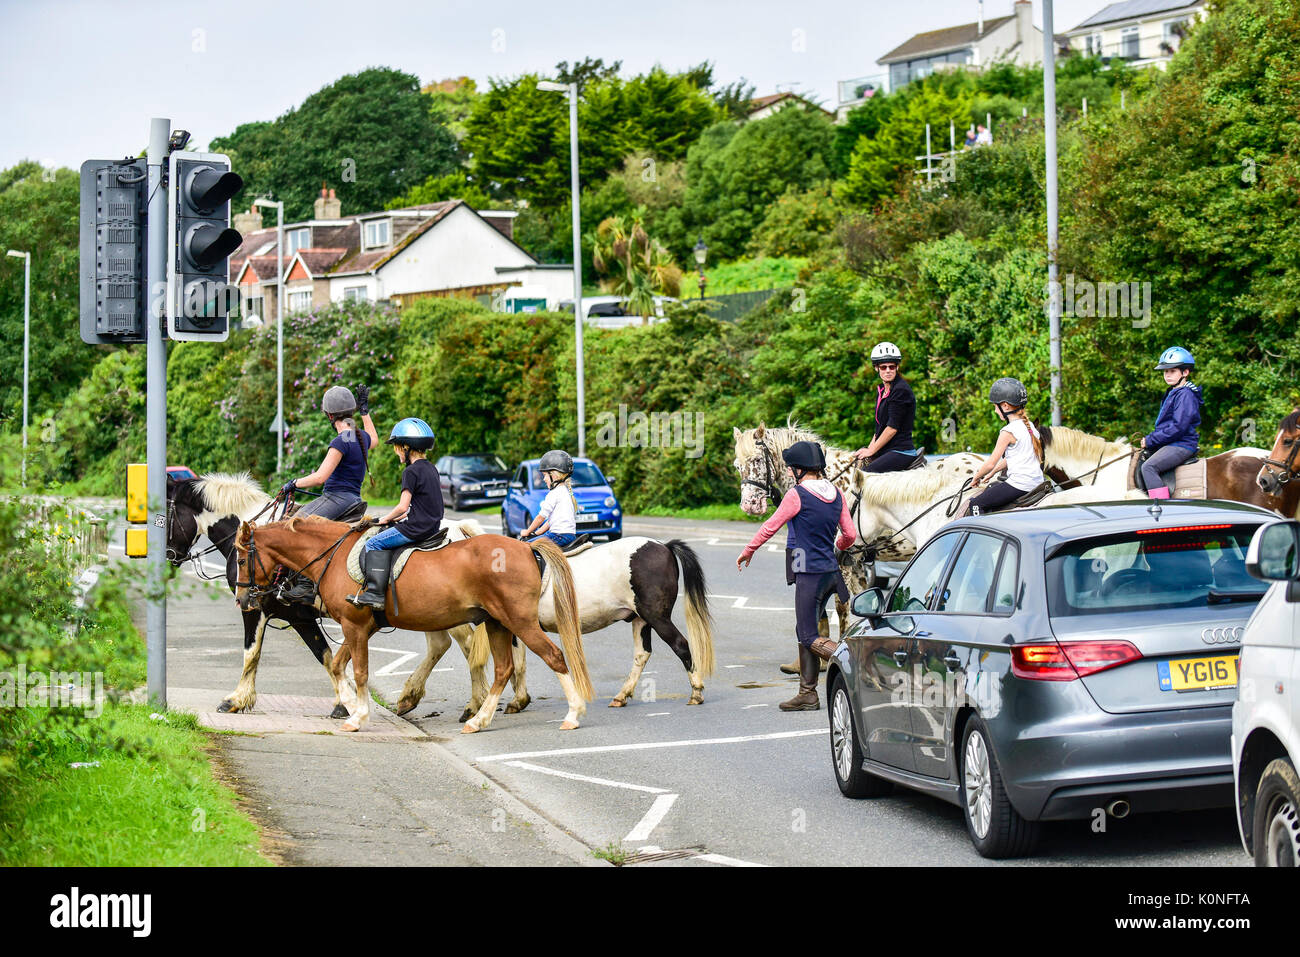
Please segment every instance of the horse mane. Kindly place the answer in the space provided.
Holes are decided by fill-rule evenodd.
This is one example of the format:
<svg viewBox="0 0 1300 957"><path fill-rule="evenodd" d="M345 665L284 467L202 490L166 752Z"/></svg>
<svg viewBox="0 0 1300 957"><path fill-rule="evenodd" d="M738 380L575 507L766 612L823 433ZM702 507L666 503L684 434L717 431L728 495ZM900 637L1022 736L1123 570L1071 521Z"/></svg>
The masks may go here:
<svg viewBox="0 0 1300 957"><path fill-rule="evenodd" d="M1300 408L1298 408L1283 418L1280 424L1280 430L1284 432L1293 432L1300 428Z"/></svg>
<svg viewBox="0 0 1300 957"><path fill-rule="evenodd" d="M952 472L926 467L895 472L875 474L854 470L852 482L854 488L861 496L862 502L871 505L891 506L901 504L929 505L943 492L959 484L960 477Z"/></svg>
<svg viewBox="0 0 1300 957"><path fill-rule="evenodd" d="M825 442L815 431L801 427L794 419L788 419L785 427L768 427L761 425L757 428L741 431L736 438L736 454L738 458L748 459L758 454L757 441L755 435L760 427L763 431L763 437L771 439L775 452L778 454L798 441L810 441L822 446L828 458L835 452L842 450Z"/></svg>
<svg viewBox="0 0 1300 957"><path fill-rule="evenodd" d="M1052 426L1041 428L1045 458L1056 461L1063 459L1090 460L1095 461L1105 456L1111 457L1129 452L1133 449L1126 441L1120 440L1110 441L1098 436L1064 426Z"/></svg>
<svg viewBox="0 0 1300 957"><path fill-rule="evenodd" d="M204 504L206 510L199 518L200 531L206 532L207 527L214 521L232 515L248 520L271 499L247 471L235 474L213 473L194 480L193 487Z"/></svg>

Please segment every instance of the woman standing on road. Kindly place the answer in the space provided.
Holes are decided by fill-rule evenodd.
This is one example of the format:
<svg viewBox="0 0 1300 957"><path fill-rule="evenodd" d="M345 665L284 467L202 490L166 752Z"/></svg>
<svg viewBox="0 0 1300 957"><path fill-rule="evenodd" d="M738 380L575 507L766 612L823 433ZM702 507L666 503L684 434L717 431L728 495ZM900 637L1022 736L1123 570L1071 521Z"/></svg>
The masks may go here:
<svg viewBox="0 0 1300 957"><path fill-rule="evenodd" d="M762 526L737 559L738 571L748 565L754 553L783 526L788 524L786 556L788 584L795 584L796 632L799 652L800 682L798 695L778 705L782 711L820 710L817 688L819 658L828 661L838 644L818 634L821 608L833 590L846 602L849 597L835 558L834 548L848 549L857 537L844 496L824 477L826 463L823 449L816 443L800 440L781 453L796 484L785 495L775 513ZM841 535L835 539L837 526Z"/></svg>
<svg viewBox="0 0 1300 957"><path fill-rule="evenodd" d="M336 385L323 394L322 407L336 433L318 469L309 475L285 483L280 492L287 496L300 489L323 485L322 495L299 510L298 516L317 515L324 519L336 520L362 503L361 488L368 466L368 449L379 443L377 433L369 414L368 386L358 387L356 399L350 389ZM354 417L359 412L364 428L363 432L356 429Z"/></svg>
<svg viewBox="0 0 1300 957"><path fill-rule="evenodd" d="M862 466L866 472L878 473L906 470L917 462L912 434L915 417L915 397L909 384L900 373L902 355L898 347L891 342L881 342L872 349L871 362L881 381L877 389L874 438L869 445L856 451L853 456L859 460L871 460L869 465Z"/></svg>

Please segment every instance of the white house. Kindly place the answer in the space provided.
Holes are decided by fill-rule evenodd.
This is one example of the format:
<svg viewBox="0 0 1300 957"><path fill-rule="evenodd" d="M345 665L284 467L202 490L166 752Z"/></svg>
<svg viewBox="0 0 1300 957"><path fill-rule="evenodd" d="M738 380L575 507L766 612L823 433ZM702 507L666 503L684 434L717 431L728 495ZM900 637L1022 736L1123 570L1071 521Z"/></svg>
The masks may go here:
<svg viewBox="0 0 1300 957"><path fill-rule="evenodd" d="M1206 0L1123 0L1110 4L1065 33L1064 37L1070 48L1084 55L1123 59L1138 67L1151 65L1164 66L1181 44L1183 34L1193 21L1206 15Z"/></svg>

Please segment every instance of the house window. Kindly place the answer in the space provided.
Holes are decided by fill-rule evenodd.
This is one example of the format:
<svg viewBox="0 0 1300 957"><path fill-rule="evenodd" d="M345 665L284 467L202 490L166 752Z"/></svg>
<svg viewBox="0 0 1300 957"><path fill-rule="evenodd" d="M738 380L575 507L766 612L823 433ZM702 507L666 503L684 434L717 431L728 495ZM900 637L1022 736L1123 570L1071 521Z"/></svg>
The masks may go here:
<svg viewBox="0 0 1300 957"><path fill-rule="evenodd" d="M365 245L367 249L386 246L390 243L391 227L391 220L379 220L365 223Z"/></svg>
<svg viewBox="0 0 1300 957"><path fill-rule="evenodd" d="M299 292L289 292L289 311L294 312L305 311L310 309L312 305L312 294L311 289Z"/></svg>
<svg viewBox="0 0 1300 957"><path fill-rule="evenodd" d="M1125 28L1121 34L1121 57L1128 59L1137 59L1139 56L1139 31L1137 26Z"/></svg>
<svg viewBox="0 0 1300 957"><path fill-rule="evenodd" d="M1161 47L1162 52L1171 54L1178 49L1189 24L1186 18L1163 22L1163 41Z"/></svg>
<svg viewBox="0 0 1300 957"><path fill-rule="evenodd" d="M343 297L344 301L351 301L353 300L364 301L368 299L368 291L366 286L351 286L343 288Z"/></svg>
<svg viewBox="0 0 1300 957"><path fill-rule="evenodd" d="M310 248L310 228L302 228L289 231L286 235L286 259L290 257L298 250L304 248Z"/></svg>
<svg viewBox="0 0 1300 957"><path fill-rule="evenodd" d="M1103 56L1102 43L1102 33L1092 33L1085 37L1085 45L1086 55L1091 56Z"/></svg>
<svg viewBox="0 0 1300 957"><path fill-rule="evenodd" d="M251 317L264 318L263 313L263 308L264 300L262 296L247 296L245 299L243 314L245 318Z"/></svg>

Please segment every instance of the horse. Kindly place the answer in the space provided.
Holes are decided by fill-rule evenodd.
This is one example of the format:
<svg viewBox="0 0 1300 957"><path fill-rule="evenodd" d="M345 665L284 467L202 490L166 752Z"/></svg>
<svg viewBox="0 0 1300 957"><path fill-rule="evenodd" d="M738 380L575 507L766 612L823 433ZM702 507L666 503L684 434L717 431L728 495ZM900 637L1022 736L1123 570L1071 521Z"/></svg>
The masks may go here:
<svg viewBox="0 0 1300 957"><path fill-rule="evenodd" d="M1103 489L1119 499L1128 491L1129 477L1134 465L1133 458L1140 450L1121 439L1112 441L1071 428L1056 426L1041 429L1046 466L1059 468L1065 475L1087 487ZM1295 514L1300 501L1300 485L1291 488L1279 487L1277 493L1270 492L1259 480L1260 473L1267 465L1271 453L1261 448L1241 447L1205 458L1206 498L1236 501L1259 506L1289 517Z"/></svg>
<svg viewBox="0 0 1300 957"><path fill-rule="evenodd" d="M168 514L167 557L177 567L192 557L191 553L200 535L206 535L226 562L226 578L233 594L237 579L235 536L241 522L269 511L274 502L247 473L231 474L213 473L199 478L168 482ZM334 684L329 643L318 622L322 613L313 606L295 602L282 602L267 594L260 609L241 611L244 627L244 655L242 671L236 690L224 698L218 708L221 713L250 711L256 702L256 678L265 630L270 619L283 620L297 632ZM468 661L472 626L461 626L447 631L435 631L425 634L432 668L455 639ZM480 706L488 690L483 667L471 670L471 704L461 716L462 723ZM483 533L483 528L473 519L445 524L452 541ZM335 684L335 698L331 718L343 718L348 716ZM506 707L509 714L527 705L527 697L520 703L516 682L516 700Z"/></svg>
<svg viewBox="0 0 1300 957"><path fill-rule="evenodd" d="M546 539L527 544L503 536L487 534L453 542L437 550L413 552L399 578L390 585L383 615L347 602L347 595L357 590L344 561L333 561L342 548L355 546L362 532L355 527L311 516L259 526L242 522L235 539L240 574L235 595L244 609L252 606L271 586L278 566L315 576L321 606L343 627L344 643L330 665L337 683L349 658L353 663L355 693L345 684L339 688L349 715L341 730L358 732L369 718L368 669L368 640L382 625L422 631L443 631L468 623L486 623L487 640L495 663L495 679L480 710L463 725L462 734L486 730L513 669L511 639L516 636L555 670L569 706L560 730L575 730L594 695L582 645L571 567L558 547ZM537 625L545 565L554 581L557 624L564 650L560 651Z"/></svg>
<svg viewBox="0 0 1300 957"><path fill-rule="evenodd" d="M1300 407L1282 419L1274 445L1256 476L1258 487L1267 494L1288 499L1294 504L1296 499L1300 497L1300 464L1297 460L1297 455L1300 451ZM1299 512L1294 517L1300 517Z"/></svg>
<svg viewBox="0 0 1300 957"><path fill-rule="evenodd" d="M590 548L568 557L577 589L581 631L586 635L620 621L631 621L633 641L633 665L621 689L610 702L610 707L623 707L632 695L651 654L651 628L674 651L687 671L691 687L688 705L702 704L705 677L712 675L715 666L711 618L703 572L696 553L682 540L664 542L642 537L628 537ZM442 651L435 652L431 641L428 655L407 679L395 711L406 714L418 704L425 692L425 683ZM516 643L514 662L515 697L506 712L521 710L530 701L525 684L525 657ZM544 630L555 631L557 622L553 588L546 587L539 606L540 625ZM679 577L685 588L687 633L684 637L671 620L678 593ZM487 687L481 664L470 672L478 675L473 688ZM473 660L486 660L482 654L466 653ZM469 707L476 710L482 701L475 697Z"/></svg>
<svg viewBox="0 0 1300 957"><path fill-rule="evenodd" d="M788 420L786 427L767 428L762 422L756 429L744 431L734 427L735 453L734 466L741 475L741 509L751 515L762 515L769 499L776 506L793 485L780 454L796 441L812 441L824 447L827 463L826 477L853 503L853 484L861 470L854 467L852 452L827 444L815 433ZM871 586L875 579L874 561L905 561L915 553L909 539L883 540L889 536L880 535L875 542L861 538L850 550L836 554L847 587L852 594ZM949 456L939 463L901 473L880 473L883 478L895 479L922 473L935 476L945 484L973 475L984 456L963 452ZM836 599L836 607L841 636L848 628L848 605ZM818 629L829 636L829 624L824 617Z"/></svg>

